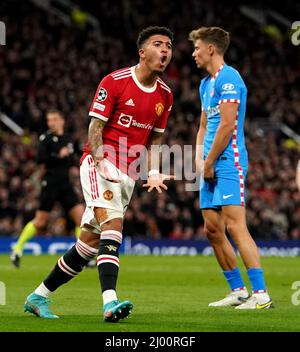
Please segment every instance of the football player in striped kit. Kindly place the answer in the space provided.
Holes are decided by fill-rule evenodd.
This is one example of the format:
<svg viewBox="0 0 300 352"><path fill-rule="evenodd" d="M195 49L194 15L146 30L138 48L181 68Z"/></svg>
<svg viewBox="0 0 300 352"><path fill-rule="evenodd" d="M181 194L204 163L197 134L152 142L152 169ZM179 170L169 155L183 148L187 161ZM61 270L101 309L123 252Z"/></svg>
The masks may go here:
<svg viewBox="0 0 300 352"><path fill-rule="evenodd" d="M150 149L151 145L160 145L162 136L166 126L173 100L171 89L159 78L171 60L173 35L169 29L164 27L148 27L140 33L137 42L139 53L139 63L135 66L118 70L104 77L98 87L89 114L91 118L88 135L88 141L81 159L80 176L86 206L81 225L81 234L75 246L60 258L51 273L32 294L28 296L24 306L25 310L44 318L58 318L50 311L48 296L60 286L76 276L91 259L96 256L102 292L104 321L115 322L128 316L133 308L132 301L118 301L116 289L119 267L119 248L122 242L123 219L132 195L137 175L133 166L139 155L144 149L148 147L148 160L153 161L145 186L150 193L154 188L160 193L168 188L163 182L173 178L173 176L161 174L159 170L158 153Z"/></svg>
<svg viewBox="0 0 300 352"><path fill-rule="evenodd" d="M201 175L200 182L200 205L204 219L205 232L214 250L218 262L231 289L231 293L223 299L209 304L214 307L234 306L238 309L267 309L273 306L272 300L267 292L257 247L247 228L245 206L245 181L248 164L248 158L244 138L244 125L247 95L247 89L238 71L224 62L224 55L229 45L229 33L218 27L202 27L191 32L188 38L194 43L194 50L193 54L197 67L205 69L209 74L201 81L199 91L202 108L200 124L196 144L196 167ZM252 288L252 296L249 295L237 266L237 261L235 252L225 233L226 228L241 254Z"/></svg>

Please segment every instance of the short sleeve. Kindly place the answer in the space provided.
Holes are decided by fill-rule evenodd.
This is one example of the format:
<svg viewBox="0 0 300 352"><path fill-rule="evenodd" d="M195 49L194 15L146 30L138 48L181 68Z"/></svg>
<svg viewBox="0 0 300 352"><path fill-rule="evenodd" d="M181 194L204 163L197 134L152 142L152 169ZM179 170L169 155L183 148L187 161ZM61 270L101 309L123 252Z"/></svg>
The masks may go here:
<svg viewBox="0 0 300 352"><path fill-rule="evenodd" d="M239 74L236 70L225 71L224 73L219 75L219 79L216 83L216 89L219 96L219 104L228 103L240 103L241 95L241 78Z"/></svg>
<svg viewBox="0 0 300 352"><path fill-rule="evenodd" d="M98 118L104 121L108 120L113 109L115 103L116 91L115 82L112 77L109 75L105 77L100 83L97 89L89 112L89 116Z"/></svg>
<svg viewBox="0 0 300 352"><path fill-rule="evenodd" d="M163 111L160 117L156 120L153 130L155 132L163 133L166 127L168 119L169 116L172 108L173 102L173 95L170 91L170 93L168 93L168 97L167 102L165 107L163 107ZM159 106L157 106L155 107L158 112L161 107Z"/></svg>

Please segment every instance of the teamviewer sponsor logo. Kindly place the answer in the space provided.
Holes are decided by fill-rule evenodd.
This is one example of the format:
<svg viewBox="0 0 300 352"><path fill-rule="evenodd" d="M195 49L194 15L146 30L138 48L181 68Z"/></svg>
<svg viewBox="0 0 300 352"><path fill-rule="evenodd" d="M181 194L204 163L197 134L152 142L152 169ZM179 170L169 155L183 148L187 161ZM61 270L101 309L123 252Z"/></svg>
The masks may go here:
<svg viewBox="0 0 300 352"><path fill-rule="evenodd" d="M126 115L122 113L121 114L119 117L118 124L125 127L129 128L133 117L129 115Z"/></svg>
<svg viewBox="0 0 300 352"><path fill-rule="evenodd" d="M149 124L146 124L140 123L135 120L132 121L132 126L139 128L147 129L152 130L153 126Z"/></svg>
<svg viewBox="0 0 300 352"><path fill-rule="evenodd" d="M118 124L127 128L131 127L130 126L138 128L147 129L152 130L153 126L153 125L146 123L148 124L138 122L135 120L133 120L133 117L129 115L126 115L122 113L121 114L119 117Z"/></svg>

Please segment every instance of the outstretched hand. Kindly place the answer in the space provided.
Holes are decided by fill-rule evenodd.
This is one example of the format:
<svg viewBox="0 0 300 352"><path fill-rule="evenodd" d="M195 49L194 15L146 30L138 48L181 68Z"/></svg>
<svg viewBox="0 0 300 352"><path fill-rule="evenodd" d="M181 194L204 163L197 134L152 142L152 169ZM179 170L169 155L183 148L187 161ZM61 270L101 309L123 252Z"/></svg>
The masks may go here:
<svg viewBox="0 0 300 352"><path fill-rule="evenodd" d="M174 179L177 177L173 175L158 174L154 174L156 175L149 176L146 184L143 185L144 188L148 187L148 188L147 192L151 192L154 188L156 189L158 193L162 193L162 189L167 190L168 188L164 183L165 180L169 180Z"/></svg>

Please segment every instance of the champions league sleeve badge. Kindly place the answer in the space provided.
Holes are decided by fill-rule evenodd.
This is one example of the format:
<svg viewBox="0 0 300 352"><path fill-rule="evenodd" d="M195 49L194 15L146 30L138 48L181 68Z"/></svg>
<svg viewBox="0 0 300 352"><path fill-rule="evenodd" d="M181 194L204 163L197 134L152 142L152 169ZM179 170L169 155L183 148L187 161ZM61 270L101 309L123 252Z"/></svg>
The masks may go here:
<svg viewBox="0 0 300 352"><path fill-rule="evenodd" d="M102 87L102 89L101 87L98 93L97 99L96 100L100 102L105 101L108 95L106 89Z"/></svg>

